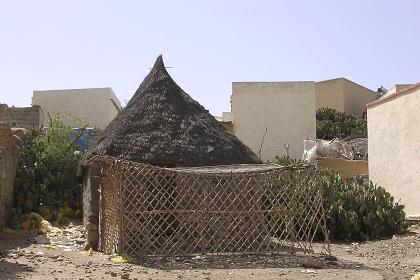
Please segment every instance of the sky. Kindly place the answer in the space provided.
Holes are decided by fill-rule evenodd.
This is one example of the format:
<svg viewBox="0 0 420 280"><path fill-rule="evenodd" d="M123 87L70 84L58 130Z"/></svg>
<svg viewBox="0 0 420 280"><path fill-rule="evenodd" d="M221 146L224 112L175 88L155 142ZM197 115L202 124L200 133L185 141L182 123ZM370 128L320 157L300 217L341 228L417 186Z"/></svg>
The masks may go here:
<svg viewBox="0 0 420 280"><path fill-rule="evenodd" d="M344 77L376 91L381 84L389 89L396 83L420 83L420 0L399 0L306 1L186 0L161 1L107 0L26 0L0 0L0 103L17 106L30 106L33 90L102 87L111 87L123 104L128 102L158 56L162 54L169 73L180 86L214 115L220 115L224 111L230 111L229 99L233 81L316 81Z"/></svg>

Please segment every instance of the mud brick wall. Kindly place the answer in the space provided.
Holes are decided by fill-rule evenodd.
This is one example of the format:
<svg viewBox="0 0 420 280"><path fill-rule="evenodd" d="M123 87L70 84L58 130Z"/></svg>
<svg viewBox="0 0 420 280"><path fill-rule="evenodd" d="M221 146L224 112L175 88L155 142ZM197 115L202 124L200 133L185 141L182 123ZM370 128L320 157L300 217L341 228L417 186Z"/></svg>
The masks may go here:
<svg viewBox="0 0 420 280"><path fill-rule="evenodd" d="M0 123L0 227L4 226L6 219L6 211L8 206L11 202L13 195L13 190L14 182L16 174L16 169L18 154L18 150L15 143L15 136L13 136L12 132L8 124L4 123Z"/></svg>
<svg viewBox="0 0 420 280"><path fill-rule="evenodd" d="M43 116L41 107L38 105L34 105L31 107L21 107L23 108L15 107L9 107L5 104L0 104L0 122L4 122L12 124L12 123L16 123L16 126L20 127L31 128L38 128L42 123L42 118Z"/></svg>

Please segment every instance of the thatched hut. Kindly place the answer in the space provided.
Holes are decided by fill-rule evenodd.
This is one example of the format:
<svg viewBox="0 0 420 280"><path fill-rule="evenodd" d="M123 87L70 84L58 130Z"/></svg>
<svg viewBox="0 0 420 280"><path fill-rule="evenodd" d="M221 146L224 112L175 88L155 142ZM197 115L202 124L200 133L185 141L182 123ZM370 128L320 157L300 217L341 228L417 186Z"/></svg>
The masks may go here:
<svg viewBox="0 0 420 280"><path fill-rule="evenodd" d="M97 155L107 155L123 159L167 167L216 165L227 164L261 163L258 157L246 146L232 134L227 131L209 112L180 88L170 76L166 70L161 55L156 61L154 66L140 86L128 104L107 127L95 147L87 153L87 158Z"/></svg>
<svg viewBox="0 0 420 280"><path fill-rule="evenodd" d="M108 126L94 147L85 154L85 162L96 155L106 155L122 159L164 167L189 167L240 164L250 164L261 163L260 159L246 146L232 134L227 131L208 111L181 89L169 75L164 65L162 56L159 56L150 72L146 77L128 104ZM93 230L98 223L98 175L99 169L92 165L84 170L84 222Z"/></svg>

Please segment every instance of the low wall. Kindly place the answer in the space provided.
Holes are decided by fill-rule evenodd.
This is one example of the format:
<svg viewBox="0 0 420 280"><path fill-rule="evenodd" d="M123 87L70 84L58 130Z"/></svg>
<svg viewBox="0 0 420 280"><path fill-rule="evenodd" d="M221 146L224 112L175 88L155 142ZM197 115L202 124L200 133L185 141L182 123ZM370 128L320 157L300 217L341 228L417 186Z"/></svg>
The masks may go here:
<svg viewBox="0 0 420 280"><path fill-rule="evenodd" d="M368 161L362 160L348 160L337 158L318 158L317 161L318 166L323 169L330 169L334 170L338 172L342 178L347 179L355 176L366 175L368 174Z"/></svg>
<svg viewBox="0 0 420 280"><path fill-rule="evenodd" d="M13 134L11 129L8 124L4 123L0 123L0 227L4 226L6 221L7 213L7 208L12 201L13 195L13 190L14 182L16 174L16 168L18 156L18 150L16 147L16 143L22 141L19 137Z"/></svg>
<svg viewBox="0 0 420 280"><path fill-rule="evenodd" d="M0 121L2 121L16 126L28 128L39 128L42 122L42 116L43 118L41 107L37 105L33 105L32 107L21 107L23 108L15 107L9 107L5 104L0 104Z"/></svg>

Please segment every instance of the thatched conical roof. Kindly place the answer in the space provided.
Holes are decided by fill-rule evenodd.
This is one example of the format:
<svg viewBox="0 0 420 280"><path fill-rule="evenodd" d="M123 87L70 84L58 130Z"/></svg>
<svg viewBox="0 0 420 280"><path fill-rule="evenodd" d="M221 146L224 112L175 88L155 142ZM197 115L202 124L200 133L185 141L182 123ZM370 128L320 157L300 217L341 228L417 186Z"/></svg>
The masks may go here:
<svg viewBox="0 0 420 280"><path fill-rule="evenodd" d="M150 72L140 86L128 104L107 127L102 136L91 150L87 152L86 159L96 155L106 155L134 161L166 166L196 166L230 164L260 163L258 157L238 139L230 133L203 107L180 88L170 76L166 70L161 56L159 56Z"/></svg>

